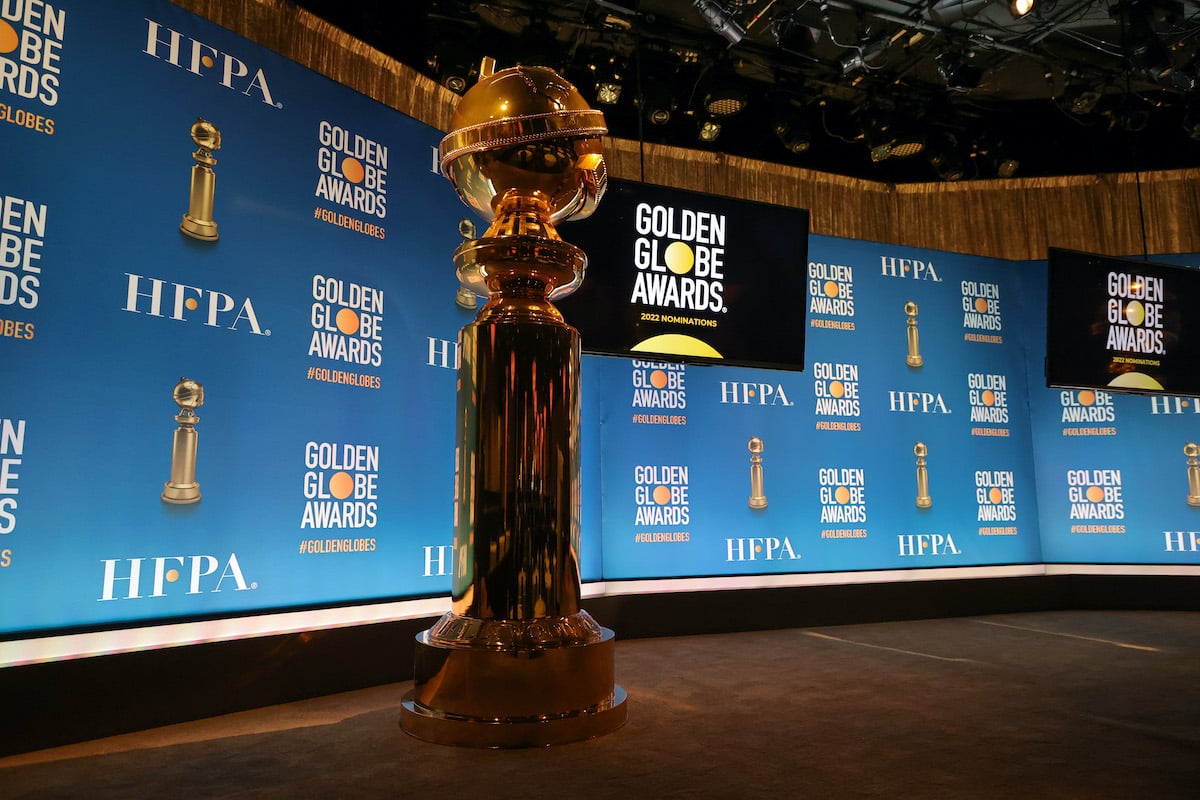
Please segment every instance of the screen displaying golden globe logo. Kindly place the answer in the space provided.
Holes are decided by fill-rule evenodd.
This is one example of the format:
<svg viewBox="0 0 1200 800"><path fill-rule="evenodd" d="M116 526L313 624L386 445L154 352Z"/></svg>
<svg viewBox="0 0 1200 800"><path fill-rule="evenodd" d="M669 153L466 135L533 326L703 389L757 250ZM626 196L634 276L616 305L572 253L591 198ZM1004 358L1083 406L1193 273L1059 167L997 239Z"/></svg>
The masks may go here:
<svg viewBox="0 0 1200 800"><path fill-rule="evenodd" d="M561 230L563 238L585 250L589 265L583 285L572 296L556 301L568 322L580 329L584 351L593 353L676 357L680 361L793 369L803 369L804 336L802 328L781 337L778 321L795 317L795 303L807 301L806 280L808 215L806 211L612 179L603 201L590 217Z"/></svg>

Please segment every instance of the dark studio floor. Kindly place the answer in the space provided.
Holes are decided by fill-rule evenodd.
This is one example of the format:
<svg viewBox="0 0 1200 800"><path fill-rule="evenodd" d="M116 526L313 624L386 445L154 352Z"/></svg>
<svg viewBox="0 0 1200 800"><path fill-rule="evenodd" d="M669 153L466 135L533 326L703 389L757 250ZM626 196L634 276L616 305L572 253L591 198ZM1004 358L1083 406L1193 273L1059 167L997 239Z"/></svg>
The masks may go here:
<svg viewBox="0 0 1200 800"><path fill-rule="evenodd" d="M421 742L402 733L397 724L400 700L409 684L393 684L0 759L0 796L115 798L476 797L687 798L698 797L1191 798L1200 796L1200 613L1196 612L1060 611L623 641L617 645L617 680L629 692L629 722L616 733L590 741L542 749L495 751L454 748Z"/></svg>

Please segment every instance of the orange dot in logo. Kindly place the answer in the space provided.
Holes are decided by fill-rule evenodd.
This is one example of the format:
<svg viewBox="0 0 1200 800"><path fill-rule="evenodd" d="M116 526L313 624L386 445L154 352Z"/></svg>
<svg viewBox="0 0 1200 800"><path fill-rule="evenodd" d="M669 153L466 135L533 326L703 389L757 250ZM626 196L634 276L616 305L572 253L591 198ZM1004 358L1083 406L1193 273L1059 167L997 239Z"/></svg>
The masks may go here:
<svg viewBox="0 0 1200 800"><path fill-rule="evenodd" d="M848 503L850 496L848 488L840 485L836 490L834 494L835 500L840 504L844 504Z"/></svg>
<svg viewBox="0 0 1200 800"><path fill-rule="evenodd" d="M1089 501L1095 503L1101 502L1104 498L1104 492L1102 488L1098 486L1089 486L1086 492L1086 496Z"/></svg>
<svg viewBox="0 0 1200 800"><path fill-rule="evenodd" d="M165 577L167 581L172 583L178 580L180 576L178 570L172 568L165 573Z"/></svg>
<svg viewBox="0 0 1200 800"><path fill-rule="evenodd" d="M839 292L838 286L836 282L829 280L824 283L823 289L826 296L832 298L838 296Z"/></svg>
<svg viewBox="0 0 1200 800"><path fill-rule="evenodd" d="M653 492L653 498L656 503L660 505L665 505L670 501L671 495L670 489L666 486L660 485L655 488Z"/></svg>
<svg viewBox="0 0 1200 800"><path fill-rule="evenodd" d="M347 308L343 308L336 315L336 324L340 332L349 335L357 332L359 328L359 318L354 310Z"/></svg>
<svg viewBox="0 0 1200 800"><path fill-rule="evenodd" d="M340 471L331 476L329 483L329 489L331 494L336 498L340 500L345 499L350 496L353 490L354 481L351 475L344 471Z"/></svg>
<svg viewBox="0 0 1200 800"><path fill-rule="evenodd" d="M0 53L8 53L16 50L19 43L19 38L17 33L13 27L0 18Z"/></svg>
<svg viewBox="0 0 1200 800"><path fill-rule="evenodd" d="M667 376L665 372L661 370L655 370L650 377L650 382L653 388L663 389L667 384Z"/></svg>
<svg viewBox="0 0 1200 800"><path fill-rule="evenodd" d="M996 504L1000 503L1003 497L1003 491L998 487L991 487L989 494L989 499L992 504Z"/></svg>
<svg viewBox="0 0 1200 800"><path fill-rule="evenodd" d="M349 182L359 184L364 179L365 171L363 166L357 159L347 156L342 162L341 167L342 173Z"/></svg>
<svg viewBox="0 0 1200 800"><path fill-rule="evenodd" d="M835 380L830 383L829 388L830 394L835 398L841 398L845 393L845 386L841 381Z"/></svg>
<svg viewBox="0 0 1200 800"><path fill-rule="evenodd" d="M995 393L991 390L985 390L982 394L982 401L984 405L989 406L994 405L995 401Z"/></svg>
<svg viewBox="0 0 1200 800"><path fill-rule="evenodd" d="M185 307L190 310L197 310L199 303L195 298L187 298L184 303Z"/></svg>
<svg viewBox="0 0 1200 800"><path fill-rule="evenodd" d="M214 66L215 62L211 56L206 54L201 57L201 62L205 68L211 68Z"/></svg>
<svg viewBox="0 0 1200 800"><path fill-rule="evenodd" d="M1078 399L1081 404L1085 406L1091 406L1095 401L1095 393L1089 390L1084 390L1079 392Z"/></svg>
<svg viewBox="0 0 1200 800"><path fill-rule="evenodd" d="M988 302L986 298L979 297L981 298L976 298L974 305L977 312L982 313L986 313L988 310Z"/></svg>

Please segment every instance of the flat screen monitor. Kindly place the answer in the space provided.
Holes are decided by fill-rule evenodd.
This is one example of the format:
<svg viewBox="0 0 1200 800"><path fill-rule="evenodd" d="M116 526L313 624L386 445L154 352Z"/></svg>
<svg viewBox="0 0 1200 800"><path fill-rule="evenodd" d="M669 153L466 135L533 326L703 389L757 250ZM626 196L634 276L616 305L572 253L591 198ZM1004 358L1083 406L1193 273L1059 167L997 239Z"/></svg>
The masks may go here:
<svg viewBox="0 0 1200 800"><path fill-rule="evenodd" d="M1048 305L1047 309L1046 378L1049 387L1101 389L1116 392L1200 395L1200 269L1051 248L1048 254Z"/></svg>
<svg viewBox="0 0 1200 800"><path fill-rule="evenodd" d="M627 181L611 180L604 198L591 217L559 226L560 235L586 252L589 264L582 288L557 303L568 322L580 330L584 352L800 371L804 365L808 216L807 210L733 199Z"/></svg>

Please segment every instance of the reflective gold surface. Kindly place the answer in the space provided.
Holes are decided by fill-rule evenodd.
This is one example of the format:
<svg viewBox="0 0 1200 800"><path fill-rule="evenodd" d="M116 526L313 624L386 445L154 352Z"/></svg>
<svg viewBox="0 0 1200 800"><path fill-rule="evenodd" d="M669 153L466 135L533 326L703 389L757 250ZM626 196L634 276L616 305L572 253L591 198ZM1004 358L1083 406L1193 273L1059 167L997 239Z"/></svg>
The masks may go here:
<svg viewBox="0 0 1200 800"><path fill-rule="evenodd" d="M1193 442L1187 442L1184 448L1184 453L1187 458L1188 491L1187 502L1189 506L1200 506L1200 445Z"/></svg>
<svg viewBox="0 0 1200 800"><path fill-rule="evenodd" d="M918 305L914 302L910 301L905 303L904 309L907 319L907 346L906 365L914 367L919 367L923 365L923 359L919 351L919 339L917 325Z"/></svg>
<svg viewBox="0 0 1200 800"><path fill-rule="evenodd" d="M191 137L198 148L193 155L195 162L191 174L188 212L184 214L180 227L181 231L192 238L204 241L214 241L219 238L218 227L213 219L215 190L215 175L212 168L217 162L211 152L221 147L221 135L217 126L199 117L190 130Z"/></svg>
<svg viewBox="0 0 1200 800"><path fill-rule="evenodd" d="M929 491L928 472L926 460L928 449L924 442L917 442L914 447L914 454L916 458L916 472L917 494L915 503L918 508L926 509L932 507L932 499Z"/></svg>
<svg viewBox="0 0 1200 800"><path fill-rule="evenodd" d="M766 508L768 504L764 491L764 480L761 454L765 448L760 437L752 437L748 442L747 446L751 456L750 478L751 490L748 505L751 509L759 509Z"/></svg>
<svg viewBox="0 0 1200 800"><path fill-rule="evenodd" d="M165 483L161 497L163 501L174 504L189 504L198 502L201 498L200 485L195 479L198 442L198 435L194 427L201 419L193 412L204 403L204 390L202 384L187 378L181 378L175 387L172 395L181 412L174 418L179 426L174 433L172 450L170 480Z"/></svg>
<svg viewBox="0 0 1200 800"><path fill-rule="evenodd" d="M492 223L483 236L460 244L453 257L461 285L487 300L474 321L460 331L451 611L417 637L413 691L402 701L401 727L413 736L444 744L489 747L538 746L594 737L614 730L626 720L626 694L614 681L614 636L580 608L579 332L565 323L552 300L572 292L582 281L587 259L580 249L560 239L553 222L589 215L604 191L605 173L599 138L604 131L602 115L588 108L576 90L549 69L519 67L486 75L462 100L442 146L442 167L463 200Z"/></svg>

